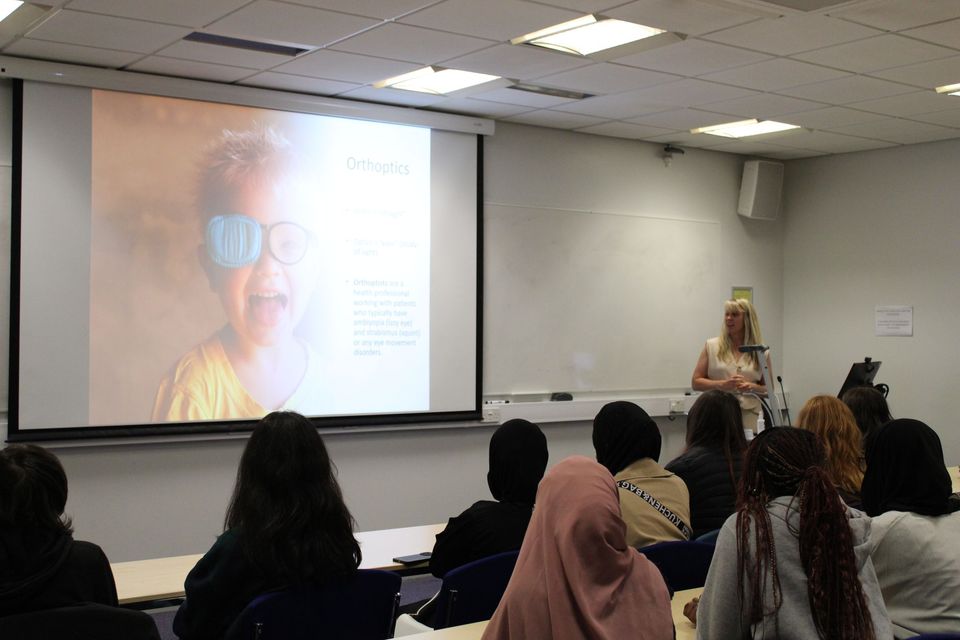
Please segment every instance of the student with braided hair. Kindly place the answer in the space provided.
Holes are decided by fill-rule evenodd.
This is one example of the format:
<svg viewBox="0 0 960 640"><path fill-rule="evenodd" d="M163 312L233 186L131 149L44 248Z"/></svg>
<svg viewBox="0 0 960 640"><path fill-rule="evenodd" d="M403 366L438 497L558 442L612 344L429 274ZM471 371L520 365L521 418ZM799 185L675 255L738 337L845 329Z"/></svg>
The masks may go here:
<svg viewBox="0 0 960 640"><path fill-rule="evenodd" d="M690 618L696 618L698 639L742 639L777 638L781 640L888 640L893 634L869 554L870 520L863 513L845 507L828 475L823 445L815 434L797 428L771 428L758 435L747 450L739 488L738 509L722 526L702 598Z"/></svg>

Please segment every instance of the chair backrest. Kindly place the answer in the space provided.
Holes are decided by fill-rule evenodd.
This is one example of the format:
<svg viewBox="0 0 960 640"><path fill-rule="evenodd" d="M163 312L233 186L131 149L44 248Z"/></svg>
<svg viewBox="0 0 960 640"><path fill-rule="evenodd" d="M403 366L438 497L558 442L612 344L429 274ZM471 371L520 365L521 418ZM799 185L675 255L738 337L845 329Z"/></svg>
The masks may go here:
<svg viewBox="0 0 960 640"><path fill-rule="evenodd" d="M960 633L932 633L928 634L923 634L911 637L910 640L960 640Z"/></svg>
<svg viewBox="0 0 960 640"><path fill-rule="evenodd" d="M225 640L304 640L316 638L354 640L383 640L392 636L400 596L401 578L398 574L377 570L359 570L349 577L320 587L300 587L263 594L249 603L225 634Z"/></svg>
<svg viewBox="0 0 960 640"><path fill-rule="evenodd" d="M100 640L161 640L152 616L144 612L92 603L74 605L0 617L0 638L23 640L85 640L93 638Z"/></svg>
<svg viewBox="0 0 960 640"><path fill-rule="evenodd" d="M508 584L520 551L509 551L477 560L452 570L444 575L437 601L435 618L436 628L440 629L489 619L496 609Z"/></svg>
<svg viewBox="0 0 960 640"><path fill-rule="evenodd" d="M715 548L715 544L696 541L671 541L657 544L637 549L658 567L671 594L677 591L704 586L709 567L712 560Z"/></svg>
<svg viewBox="0 0 960 640"><path fill-rule="evenodd" d="M720 528L706 532L699 536L695 539L697 542L701 542L715 544L719 536Z"/></svg>

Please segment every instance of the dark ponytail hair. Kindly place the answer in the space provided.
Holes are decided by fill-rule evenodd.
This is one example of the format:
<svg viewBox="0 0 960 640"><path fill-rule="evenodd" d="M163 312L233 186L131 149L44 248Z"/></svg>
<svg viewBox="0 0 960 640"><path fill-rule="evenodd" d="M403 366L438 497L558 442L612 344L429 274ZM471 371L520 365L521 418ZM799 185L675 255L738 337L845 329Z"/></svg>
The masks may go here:
<svg viewBox="0 0 960 640"><path fill-rule="evenodd" d="M323 581L352 573L360 563L361 551L353 535L353 519L345 503L330 459L322 439L308 419L294 412L273 412L262 419L251 435L240 461L235 488L225 517L225 529L237 530L246 559L266 574L288 584Z"/></svg>
<svg viewBox="0 0 960 640"><path fill-rule="evenodd" d="M741 608L746 601L750 623L759 623L765 615L779 610L782 600L771 522L767 509L768 501L781 496L793 496L791 507L799 512L798 538L800 559L807 579L810 608L819 637L824 640L875 640L875 634L871 617L859 578L851 531L846 510L827 472L824 447L814 433L790 427L766 429L754 439L746 453L738 496L737 539ZM763 611L764 585L768 579L772 585L773 611ZM756 551L755 561L751 563L746 555L752 538Z"/></svg>
<svg viewBox="0 0 960 640"><path fill-rule="evenodd" d="M701 394L690 409L687 420L686 444L688 449L697 446L722 451L727 464L732 486L736 487L737 483L736 469L739 468L747 445L743 429L740 405L732 394L719 390L710 390Z"/></svg>

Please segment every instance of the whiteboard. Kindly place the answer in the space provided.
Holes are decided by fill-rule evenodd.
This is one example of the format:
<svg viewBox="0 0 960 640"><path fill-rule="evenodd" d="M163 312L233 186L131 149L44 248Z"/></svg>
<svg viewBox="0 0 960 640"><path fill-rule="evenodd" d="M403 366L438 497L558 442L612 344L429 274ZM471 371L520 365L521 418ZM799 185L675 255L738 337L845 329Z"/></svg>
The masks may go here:
<svg viewBox="0 0 960 640"><path fill-rule="evenodd" d="M719 223L594 212L487 204L484 221L484 395L583 391L609 391L689 388L693 368L706 339L719 333L722 321L722 302L727 296L720 282L721 231Z"/></svg>

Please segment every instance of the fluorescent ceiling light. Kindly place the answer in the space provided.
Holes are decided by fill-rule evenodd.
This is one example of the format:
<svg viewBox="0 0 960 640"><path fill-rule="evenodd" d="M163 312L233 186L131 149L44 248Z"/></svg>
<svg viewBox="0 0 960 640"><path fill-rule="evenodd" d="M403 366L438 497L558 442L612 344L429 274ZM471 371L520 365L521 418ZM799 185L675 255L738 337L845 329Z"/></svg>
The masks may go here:
<svg viewBox="0 0 960 640"><path fill-rule="evenodd" d="M511 40L511 44L528 44L583 56L665 33L665 30L629 22L592 15L588 15L583 17L540 30Z"/></svg>
<svg viewBox="0 0 960 640"><path fill-rule="evenodd" d="M419 70L374 83L374 88L383 88L387 87L439 95L443 95L473 86L499 79L500 76L491 75L438 67L428 66Z"/></svg>
<svg viewBox="0 0 960 640"><path fill-rule="evenodd" d="M960 83L957 84L945 85L944 86L936 87L936 92L942 94L946 94L956 96L960 96Z"/></svg>
<svg viewBox="0 0 960 640"><path fill-rule="evenodd" d="M0 0L0 21L6 18L23 4L23 2L19 0Z"/></svg>
<svg viewBox="0 0 960 640"><path fill-rule="evenodd" d="M800 126L767 120L759 121L755 119L746 120L697 128L691 130L692 134L703 133L732 138L739 138L799 128Z"/></svg>

